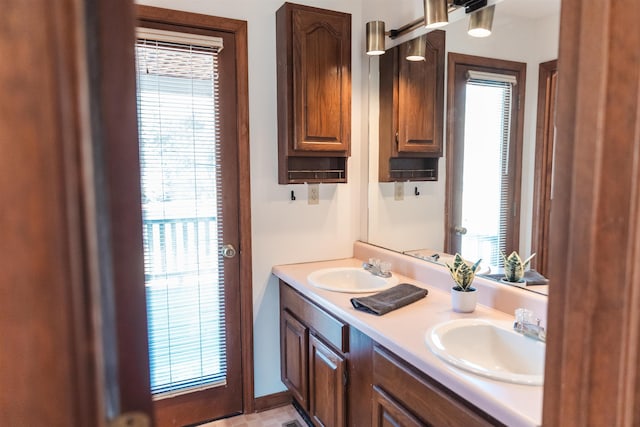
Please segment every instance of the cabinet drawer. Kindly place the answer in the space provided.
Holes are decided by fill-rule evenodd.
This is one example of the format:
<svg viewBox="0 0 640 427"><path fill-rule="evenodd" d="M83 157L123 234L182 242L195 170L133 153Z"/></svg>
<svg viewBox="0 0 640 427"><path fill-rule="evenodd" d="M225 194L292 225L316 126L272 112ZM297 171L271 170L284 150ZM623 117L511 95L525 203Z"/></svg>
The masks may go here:
<svg viewBox="0 0 640 427"><path fill-rule="evenodd" d="M465 426L500 426L503 425L487 414L472 406L463 404L464 399L461 399L438 383L417 371L405 362L398 359L386 350L376 346L373 358L374 384L383 390L396 401L426 424L435 427L446 426L450 427Z"/></svg>
<svg viewBox="0 0 640 427"><path fill-rule="evenodd" d="M334 317L301 295L284 282L280 280L280 297L281 309L289 311L294 316L336 349L344 353L348 352L348 325Z"/></svg>

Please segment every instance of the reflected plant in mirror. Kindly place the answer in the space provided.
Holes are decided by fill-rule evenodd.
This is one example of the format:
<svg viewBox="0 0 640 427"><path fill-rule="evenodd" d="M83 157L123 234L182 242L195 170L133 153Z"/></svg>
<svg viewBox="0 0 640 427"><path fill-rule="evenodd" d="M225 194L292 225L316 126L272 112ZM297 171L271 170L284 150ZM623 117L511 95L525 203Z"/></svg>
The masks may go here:
<svg viewBox="0 0 640 427"><path fill-rule="evenodd" d="M504 263L504 279L509 282L513 283L522 282L524 276L526 267L528 266L530 262L536 254L534 253L524 261L521 258L518 253L514 251L507 257L503 250L501 253Z"/></svg>

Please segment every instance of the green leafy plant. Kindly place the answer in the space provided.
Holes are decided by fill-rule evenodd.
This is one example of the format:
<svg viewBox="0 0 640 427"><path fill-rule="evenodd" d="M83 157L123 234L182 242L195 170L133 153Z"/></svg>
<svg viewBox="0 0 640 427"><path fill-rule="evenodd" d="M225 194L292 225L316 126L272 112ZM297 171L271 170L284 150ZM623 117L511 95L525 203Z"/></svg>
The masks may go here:
<svg viewBox="0 0 640 427"><path fill-rule="evenodd" d="M507 257L505 253L501 251L504 263L504 268L505 280L511 282L519 282L524 275L525 268L527 267L531 260L536 254L534 253L524 261L523 261L516 251L514 251Z"/></svg>
<svg viewBox="0 0 640 427"><path fill-rule="evenodd" d="M462 258L460 254L456 253L453 264L446 264L450 272L451 276L456 284L454 290L465 292L470 292L475 290L471 285L475 277L475 273L481 260L478 260L475 264L471 265Z"/></svg>

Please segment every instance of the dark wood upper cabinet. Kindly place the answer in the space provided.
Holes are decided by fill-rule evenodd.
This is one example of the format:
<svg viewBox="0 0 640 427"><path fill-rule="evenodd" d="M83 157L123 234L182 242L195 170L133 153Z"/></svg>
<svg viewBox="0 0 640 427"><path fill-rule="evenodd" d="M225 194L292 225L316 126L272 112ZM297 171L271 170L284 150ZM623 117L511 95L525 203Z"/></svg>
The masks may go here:
<svg viewBox="0 0 640 427"><path fill-rule="evenodd" d="M347 158L350 154L351 114L351 14L286 3L276 12L277 44L278 121L279 157L279 183L284 184L310 182L347 182Z"/></svg>
<svg viewBox="0 0 640 427"><path fill-rule="evenodd" d="M445 49L445 31L435 30L426 35L426 48L425 61L409 61L405 59L409 48L409 41L389 50L380 59L380 80L379 95L380 99L379 148L379 179L384 182L393 181L414 181L437 180L438 158L442 156L443 150L444 71Z"/></svg>

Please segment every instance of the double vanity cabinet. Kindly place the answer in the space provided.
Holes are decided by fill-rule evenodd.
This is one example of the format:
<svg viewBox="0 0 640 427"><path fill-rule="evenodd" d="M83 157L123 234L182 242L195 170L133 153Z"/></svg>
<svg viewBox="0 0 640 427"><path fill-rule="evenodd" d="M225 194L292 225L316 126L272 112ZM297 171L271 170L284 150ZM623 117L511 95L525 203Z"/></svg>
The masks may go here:
<svg viewBox="0 0 640 427"><path fill-rule="evenodd" d="M361 331L330 313L281 280L280 285L281 365L282 379L297 403L308 415L312 423L317 426L497 426L504 425L486 413L475 407L417 369Z"/></svg>

